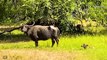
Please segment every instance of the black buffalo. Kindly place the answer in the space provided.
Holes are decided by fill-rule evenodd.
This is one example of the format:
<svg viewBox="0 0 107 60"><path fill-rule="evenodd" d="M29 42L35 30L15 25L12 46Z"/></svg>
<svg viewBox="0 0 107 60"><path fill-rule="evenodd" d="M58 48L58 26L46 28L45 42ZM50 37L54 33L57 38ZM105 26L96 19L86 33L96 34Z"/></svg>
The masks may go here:
<svg viewBox="0 0 107 60"><path fill-rule="evenodd" d="M58 46L60 32L58 28L53 26L47 26L35 25L36 26L29 25L25 25L23 26L22 26L21 30L25 33L34 41L35 41L35 45L37 48L38 44L38 41L41 40L46 40L50 38L51 38L52 42L52 48L55 42L56 42Z"/></svg>

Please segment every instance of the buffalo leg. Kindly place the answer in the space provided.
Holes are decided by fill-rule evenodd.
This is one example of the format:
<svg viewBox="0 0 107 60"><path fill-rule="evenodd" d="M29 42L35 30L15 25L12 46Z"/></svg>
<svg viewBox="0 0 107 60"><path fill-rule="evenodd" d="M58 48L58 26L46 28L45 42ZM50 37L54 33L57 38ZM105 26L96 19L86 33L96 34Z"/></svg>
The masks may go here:
<svg viewBox="0 0 107 60"><path fill-rule="evenodd" d="M55 40L57 44L58 47L59 40L57 37Z"/></svg>
<svg viewBox="0 0 107 60"><path fill-rule="evenodd" d="M38 41L35 41L35 46L38 47Z"/></svg>
<svg viewBox="0 0 107 60"><path fill-rule="evenodd" d="M56 40L52 39L52 46L50 47L53 47L55 43L55 41Z"/></svg>

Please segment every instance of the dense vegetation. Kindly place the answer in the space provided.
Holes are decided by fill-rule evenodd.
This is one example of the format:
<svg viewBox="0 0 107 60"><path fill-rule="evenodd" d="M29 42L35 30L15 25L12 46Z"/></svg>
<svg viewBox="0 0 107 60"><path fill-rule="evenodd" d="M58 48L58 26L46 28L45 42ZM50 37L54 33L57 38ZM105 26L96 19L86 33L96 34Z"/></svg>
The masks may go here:
<svg viewBox="0 0 107 60"><path fill-rule="evenodd" d="M68 32L74 32L72 31L77 30L72 26L75 26L77 24L82 24L82 25L84 24L89 26L93 24L95 24L99 26L99 24L102 29L101 25L106 25L107 15L107 0L0 0L0 24L4 25L2 24L6 23L4 24L9 25L13 24L15 25L23 23L24 20L24 22L31 21L36 21L40 19L41 19L40 23L51 23L48 21L53 21L58 22L58 26L59 25L62 27L64 27L60 29L64 31L63 32L67 31ZM94 29L91 27L92 28L83 29L87 31L88 30L95 30L96 32L96 29ZM94 22L93 21L98 23L92 23L90 22ZM91 24L88 24L89 22ZM85 24L84 22L85 20ZM88 20L88 23L87 22Z"/></svg>

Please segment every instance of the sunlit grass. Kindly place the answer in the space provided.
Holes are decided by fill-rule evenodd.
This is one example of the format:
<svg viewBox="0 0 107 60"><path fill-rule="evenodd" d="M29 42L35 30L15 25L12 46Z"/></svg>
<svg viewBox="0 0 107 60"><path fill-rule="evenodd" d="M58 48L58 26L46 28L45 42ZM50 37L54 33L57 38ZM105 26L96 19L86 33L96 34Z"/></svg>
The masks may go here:
<svg viewBox="0 0 107 60"><path fill-rule="evenodd" d="M32 40L28 41L23 40L23 38L27 37L27 36L19 38L20 41L22 38L22 41L14 42L8 42L0 43L0 51L8 51L8 49L11 54L11 51L13 55L11 56L14 56L14 54L19 54L19 55L16 56L20 56L22 60L24 60L31 57L34 59L35 59L34 56L29 56L31 55L24 56L27 54L31 54L31 53L35 55L35 56L37 55L38 57L40 53L43 56L42 59L50 60L49 58L52 58L52 60L56 60L54 59L60 60L63 56L63 59L61 60L107 60L107 35L75 35L77 36L71 35L73 36L61 36L58 47L57 48L57 44L54 45L54 47L51 47L51 39L44 41L39 41L39 47L37 47L36 49L35 44ZM88 45L87 49L84 49L80 46L83 44L88 44ZM18 53L21 53L20 50L23 51L25 51L24 54L21 55ZM40 56L36 59L41 60ZM11 50L15 51L17 52L12 52ZM65 58L68 58L66 59L64 59L64 58L65 55ZM37 53L34 52L36 51ZM51 57L54 56L53 58ZM13 38L15 38L14 36ZM7 54L9 54L8 52ZM45 54L47 55L44 55Z"/></svg>

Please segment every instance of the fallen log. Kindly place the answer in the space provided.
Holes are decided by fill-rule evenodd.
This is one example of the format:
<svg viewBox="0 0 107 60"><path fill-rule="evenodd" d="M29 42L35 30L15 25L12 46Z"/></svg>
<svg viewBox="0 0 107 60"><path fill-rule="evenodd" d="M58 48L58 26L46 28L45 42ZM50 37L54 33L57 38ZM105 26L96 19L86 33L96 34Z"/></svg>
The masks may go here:
<svg viewBox="0 0 107 60"><path fill-rule="evenodd" d="M4 31L0 33L0 35L6 33L6 32L10 32L14 30L20 29L22 26L20 26L18 27L7 30Z"/></svg>

